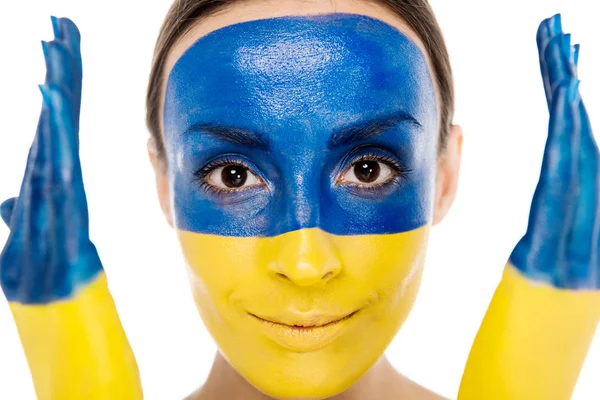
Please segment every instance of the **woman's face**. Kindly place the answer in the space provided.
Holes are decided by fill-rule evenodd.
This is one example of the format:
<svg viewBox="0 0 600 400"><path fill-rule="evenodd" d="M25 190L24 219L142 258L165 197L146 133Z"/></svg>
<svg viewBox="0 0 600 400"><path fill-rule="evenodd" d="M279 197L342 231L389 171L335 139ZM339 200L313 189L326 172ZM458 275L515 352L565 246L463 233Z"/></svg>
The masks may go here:
<svg viewBox="0 0 600 400"><path fill-rule="evenodd" d="M326 397L341 392L363 375L381 356L407 316L418 290L436 195L438 119L435 89L424 52L405 33L372 15L337 9L322 15L277 15L262 9L262 15L205 32L191 30L173 62L165 88L163 124L168 166L165 176L168 187L161 200L166 201L188 265L194 297L203 320L227 361L256 388L273 397Z"/></svg>

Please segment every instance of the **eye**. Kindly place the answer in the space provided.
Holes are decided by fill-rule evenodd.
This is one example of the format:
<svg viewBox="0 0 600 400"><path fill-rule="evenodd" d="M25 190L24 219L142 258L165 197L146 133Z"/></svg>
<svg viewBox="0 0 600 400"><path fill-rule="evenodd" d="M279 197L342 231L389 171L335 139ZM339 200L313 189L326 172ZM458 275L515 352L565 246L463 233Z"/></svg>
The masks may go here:
<svg viewBox="0 0 600 400"><path fill-rule="evenodd" d="M249 187L262 185L262 180L247 167L238 163L229 163L215 168L206 175L205 180L206 184L211 186L218 190L223 190L230 191L244 189Z"/></svg>
<svg viewBox="0 0 600 400"><path fill-rule="evenodd" d="M394 179L399 174L390 165L385 162L374 159L359 159L350 165L350 166L342 175L338 181L342 184L347 183L360 186L377 186L382 185Z"/></svg>

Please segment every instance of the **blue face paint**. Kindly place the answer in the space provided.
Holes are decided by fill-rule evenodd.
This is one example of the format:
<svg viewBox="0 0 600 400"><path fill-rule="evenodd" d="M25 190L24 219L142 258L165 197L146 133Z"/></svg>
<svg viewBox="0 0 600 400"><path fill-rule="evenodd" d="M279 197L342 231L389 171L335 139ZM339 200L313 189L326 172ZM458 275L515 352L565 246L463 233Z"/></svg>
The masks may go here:
<svg viewBox="0 0 600 400"><path fill-rule="evenodd" d="M181 230L230 236L272 236L303 228L318 227L330 233L343 235L395 233L409 231L430 222L434 185L438 130L435 92L426 60L419 48L397 29L379 20L355 14L328 14L316 16L292 16L240 23L217 30L201 38L182 55L170 73L165 94L164 131L176 225ZM394 178L379 186L350 185L340 181L339 177L363 160L391 170ZM259 183L237 191L223 191L206 184L207 177L226 166L234 175L244 171Z"/></svg>

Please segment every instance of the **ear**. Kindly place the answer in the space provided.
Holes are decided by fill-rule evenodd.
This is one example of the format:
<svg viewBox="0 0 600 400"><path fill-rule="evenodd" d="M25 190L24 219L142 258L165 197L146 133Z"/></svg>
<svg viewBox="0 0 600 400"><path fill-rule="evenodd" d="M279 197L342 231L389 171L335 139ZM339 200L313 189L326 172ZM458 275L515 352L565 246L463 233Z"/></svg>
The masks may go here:
<svg viewBox="0 0 600 400"><path fill-rule="evenodd" d="M433 225L437 224L445 217L453 202L456 194L462 153L462 146L463 136L462 129L457 125L451 125L447 140L447 145L445 150L438 160L436 180L436 185L434 201Z"/></svg>
<svg viewBox="0 0 600 400"><path fill-rule="evenodd" d="M157 191L161 208L168 223L171 227L174 227L173 223L170 200L169 189L168 172L166 162L159 157L156 144L154 138L150 137L148 141L147 146L149 158L155 172L155 176Z"/></svg>

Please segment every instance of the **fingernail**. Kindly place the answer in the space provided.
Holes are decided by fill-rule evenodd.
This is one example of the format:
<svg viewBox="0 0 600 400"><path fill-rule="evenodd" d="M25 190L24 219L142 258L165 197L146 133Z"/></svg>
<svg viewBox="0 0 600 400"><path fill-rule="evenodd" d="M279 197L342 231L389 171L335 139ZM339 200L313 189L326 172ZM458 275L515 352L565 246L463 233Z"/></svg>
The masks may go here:
<svg viewBox="0 0 600 400"><path fill-rule="evenodd" d="M575 44L573 47L573 63L576 65L574 66L578 66L579 54L580 49L580 45L579 44Z"/></svg>
<svg viewBox="0 0 600 400"><path fill-rule="evenodd" d="M45 60L48 60L48 42L43 40L41 42L44 56Z"/></svg>
<svg viewBox="0 0 600 400"><path fill-rule="evenodd" d="M51 19L53 28L53 32L56 39L60 39L61 38L60 23L58 18L54 16L51 16Z"/></svg>

